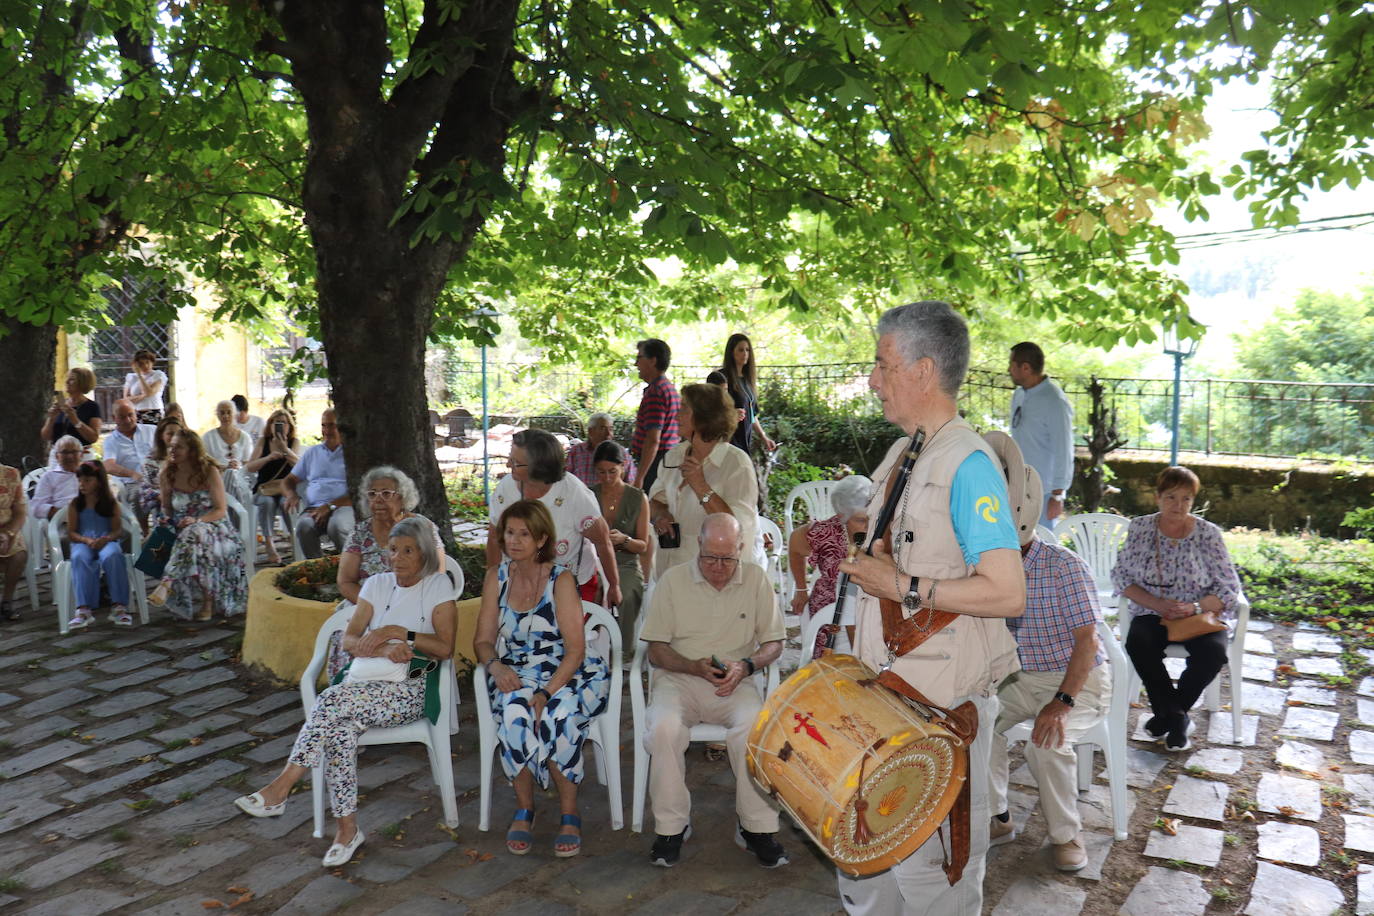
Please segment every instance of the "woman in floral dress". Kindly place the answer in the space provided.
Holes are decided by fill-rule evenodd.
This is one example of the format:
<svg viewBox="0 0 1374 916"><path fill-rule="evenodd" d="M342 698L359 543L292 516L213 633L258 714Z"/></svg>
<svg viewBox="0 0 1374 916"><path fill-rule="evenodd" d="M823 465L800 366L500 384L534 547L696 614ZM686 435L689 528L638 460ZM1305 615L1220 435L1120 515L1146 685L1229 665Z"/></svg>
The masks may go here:
<svg viewBox="0 0 1374 916"><path fill-rule="evenodd" d="M177 417L167 417L157 424L153 446L140 468L141 478L139 485L138 503L140 518L148 516L155 517L161 513L161 495L160 474L168 456L168 452L176 435L184 426Z"/></svg>
<svg viewBox="0 0 1374 916"><path fill-rule="evenodd" d="M1175 686L1163 663L1163 654L1170 641L1164 620L1179 619L1205 612L1217 612L1226 620L1233 619L1242 587L1219 528L1189 512L1200 486L1199 478L1186 467L1168 467L1158 476L1156 492L1160 512L1132 519L1112 574L1115 593L1127 598L1130 623L1124 646L1145 687L1153 714L1144 729L1157 740L1164 739L1166 750L1179 751L1192 747L1188 737L1193 727L1188 713L1208 684L1215 678L1228 657L1228 634L1226 630L1204 634L1180 643L1189 653L1185 669Z"/></svg>
<svg viewBox="0 0 1374 916"><path fill-rule="evenodd" d="M610 687L606 662L585 643L581 604L572 572L553 563L555 525L547 509L538 500L519 500L506 509L497 523L506 559L487 573L474 643L475 656L486 668L503 769L514 785L517 807L506 841L511 854L526 855L532 846L535 782L547 789L551 781L558 791L562 816L553 849L556 857L571 857L580 853L581 839L576 790L583 777L582 747L591 720L605 709Z"/></svg>
<svg viewBox="0 0 1374 916"><path fill-rule="evenodd" d="M175 437L159 479L163 517L159 523L172 525L178 532L160 585L148 599L155 604L163 604L178 618L207 622L217 613L225 617L245 613L247 582L243 545L227 511L224 486L218 465L206 454L200 438L194 431L182 429Z"/></svg>

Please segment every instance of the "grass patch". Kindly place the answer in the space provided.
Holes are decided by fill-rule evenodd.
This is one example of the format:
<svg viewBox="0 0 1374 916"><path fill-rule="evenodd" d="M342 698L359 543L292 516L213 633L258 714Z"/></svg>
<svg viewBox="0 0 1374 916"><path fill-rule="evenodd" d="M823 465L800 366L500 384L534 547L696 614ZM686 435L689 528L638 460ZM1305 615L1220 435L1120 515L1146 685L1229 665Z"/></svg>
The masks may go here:
<svg viewBox="0 0 1374 916"><path fill-rule="evenodd" d="M1229 887L1222 885L1216 885L1208 889L1214 902L1223 903L1231 902L1236 896L1233 890Z"/></svg>
<svg viewBox="0 0 1374 916"><path fill-rule="evenodd" d="M102 874L106 875L110 875L116 872L122 867L119 858L115 857L102 862L95 866L96 870Z"/></svg>
<svg viewBox="0 0 1374 916"><path fill-rule="evenodd" d="M186 802L192 800L195 796L195 792L188 790L178 794L177 799L178 802Z"/></svg>
<svg viewBox="0 0 1374 916"><path fill-rule="evenodd" d="M1223 836L1224 844L1228 847L1236 847L1241 845L1242 839L1237 835L1228 833Z"/></svg>
<svg viewBox="0 0 1374 916"><path fill-rule="evenodd" d="M157 803L155 799L148 798L126 803L127 806L136 811L143 811L148 809Z"/></svg>
<svg viewBox="0 0 1374 916"><path fill-rule="evenodd" d="M1355 644L1374 646L1374 540L1343 540L1307 535L1287 536L1247 529L1232 529L1225 537L1255 614L1274 620L1315 623L1332 633L1350 638ZM1355 677L1367 670L1369 664L1360 657L1345 669Z"/></svg>
<svg viewBox="0 0 1374 916"><path fill-rule="evenodd" d="M171 740L165 743L165 750L176 750L188 746L190 743L190 739L184 737L180 737Z"/></svg>
<svg viewBox="0 0 1374 916"><path fill-rule="evenodd" d="M117 842L126 842L130 839L132 835L130 831L123 827L115 827L110 833L111 839Z"/></svg>
<svg viewBox="0 0 1374 916"><path fill-rule="evenodd" d="M198 845L199 841L195 836L187 834L179 834L174 837L173 841L176 846L181 849L186 849Z"/></svg>
<svg viewBox="0 0 1374 916"><path fill-rule="evenodd" d="M16 878L10 877L0 878L0 893L13 894L24 890L25 886L23 882Z"/></svg>
<svg viewBox="0 0 1374 916"><path fill-rule="evenodd" d="M381 833L390 839L395 840L403 833L403 826L399 823L391 823L381 829Z"/></svg>
<svg viewBox="0 0 1374 916"><path fill-rule="evenodd" d="M1189 774L1196 777L1201 777L1207 775L1207 770L1203 767L1199 765L1190 765L1185 767L1185 771Z"/></svg>

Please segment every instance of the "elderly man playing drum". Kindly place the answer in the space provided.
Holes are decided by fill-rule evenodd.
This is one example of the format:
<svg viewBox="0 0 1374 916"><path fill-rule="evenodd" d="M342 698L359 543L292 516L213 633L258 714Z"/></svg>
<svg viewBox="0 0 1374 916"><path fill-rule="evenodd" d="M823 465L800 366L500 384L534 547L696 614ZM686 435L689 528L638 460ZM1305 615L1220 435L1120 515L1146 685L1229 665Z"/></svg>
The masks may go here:
<svg viewBox="0 0 1374 916"><path fill-rule="evenodd" d="M1094 578L1086 562L1071 550L1036 539L1034 525L1043 504L1043 488L1036 470L1026 465L1024 494L1020 494L1020 517L1030 523L1020 526L1021 551L1027 586L1025 614L1007 623L1017 642L1021 671L1007 678L999 690L1000 709L992 749L992 812L997 812L990 824L990 846L1014 841L1016 831L1007 811L1008 762L1005 730L1027 719L1034 719L1031 739L1025 747L1025 756L1036 781L1057 869L1076 872L1088 863L1080 836L1081 821L1077 806L1077 759L1073 745L1104 714L1111 692L1109 673L1097 639L1097 624L1102 618Z"/></svg>
<svg viewBox="0 0 1374 916"><path fill-rule="evenodd" d="M751 780L745 762L747 737L761 708L761 696L749 676L778 659L786 629L765 572L756 564L739 562L743 541L738 521L726 512L707 515L698 536L699 553L694 561L670 568L658 582L639 637L649 643L648 660L656 667L644 741L650 752L649 795L657 835L650 854L652 864L670 868L679 860L683 843L690 834L690 795L686 786L684 754L689 742L689 728L702 722L726 726L726 746L736 783L737 843L755 854L764 867L772 868L789 862L777 836L779 811Z"/></svg>
<svg viewBox="0 0 1374 916"><path fill-rule="evenodd" d="M989 758L1000 681L1017 669L1016 647L1004 619L1021 615L1026 591L1001 463L989 445L958 415L956 400L970 360L967 324L946 302L923 301L888 310L879 321L876 360L868 383L882 403L885 417L913 438L895 443L878 469L869 516L878 520L892 488L891 520L872 551L845 561L840 567L862 591L856 605L858 657L906 696L918 691L929 702L977 720L976 738L968 749L968 794L956 802L948 823L892 869L860 878L838 872L839 894L849 914L940 914L976 916L982 909L982 887L989 836ZM911 472L905 486L895 487L899 463ZM918 437L925 443L910 465L904 463Z"/></svg>

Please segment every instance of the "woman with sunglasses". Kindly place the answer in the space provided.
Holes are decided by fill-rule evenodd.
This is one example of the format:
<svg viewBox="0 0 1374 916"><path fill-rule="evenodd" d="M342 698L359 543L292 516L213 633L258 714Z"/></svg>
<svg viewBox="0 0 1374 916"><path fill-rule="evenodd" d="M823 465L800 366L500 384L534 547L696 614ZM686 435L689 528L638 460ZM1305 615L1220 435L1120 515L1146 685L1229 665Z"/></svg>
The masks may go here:
<svg viewBox="0 0 1374 916"><path fill-rule="evenodd" d="M432 544L432 524L415 516L399 521L388 534L389 571L369 577L361 589L355 611L343 634L343 647L355 657L342 681L320 693L299 733L286 765L273 781L256 792L236 799L237 808L255 817L281 816L293 785L323 760L332 811L336 819L336 835L322 862L327 869L345 865L365 839L358 823L357 742L367 728L400 726L426 715L427 666L416 668L410 664L417 652L435 662L451 657L454 645L456 613L454 581L444 571L444 554ZM445 709L434 713L445 717Z"/></svg>
<svg viewBox="0 0 1374 916"><path fill-rule="evenodd" d="M737 425L737 411L725 390L712 384L690 384L681 388L681 406L677 418L682 441L667 451L650 493L650 523L659 539L655 570L660 576L674 565L695 560L698 551L697 536L707 515L724 512L736 517L744 539L747 561L759 562L758 557L748 553L756 538L758 486L754 467L747 453L729 443Z"/></svg>

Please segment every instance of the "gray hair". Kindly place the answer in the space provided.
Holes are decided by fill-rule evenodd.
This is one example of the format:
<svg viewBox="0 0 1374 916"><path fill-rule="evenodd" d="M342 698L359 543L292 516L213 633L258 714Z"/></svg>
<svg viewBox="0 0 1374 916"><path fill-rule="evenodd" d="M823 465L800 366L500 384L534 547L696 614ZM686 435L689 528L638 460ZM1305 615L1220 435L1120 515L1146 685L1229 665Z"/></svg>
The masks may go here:
<svg viewBox="0 0 1374 916"><path fill-rule="evenodd" d="M418 489L410 477L393 466L381 465L368 470L361 479L359 486L360 499L354 510L358 518L366 518L370 517L370 508L364 494L378 479L393 479L401 498L404 511L414 511L419 501Z"/></svg>
<svg viewBox="0 0 1374 916"><path fill-rule="evenodd" d="M389 533L389 538L408 537L414 540L423 558L423 567L420 575L422 579L445 570L446 564L436 545L433 530L433 523L421 516L411 516L396 523Z"/></svg>
<svg viewBox="0 0 1374 916"><path fill-rule="evenodd" d="M730 513L713 513L706 516L698 533L698 545L699 551L708 536L719 533L733 533L736 541L736 549L737 553L743 550L744 544L742 529L738 519ZM717 529L726 529L718 532Z"/></svg>
<svg viewBox="0 0 1374 916"><path fill-rule="evenodd" d="M74 435L68 434L62 436L55 441L52 448L52 454L56 454L65 445L69 444L76 447L78 451L84 453L86 447L84 443Z"/></svg>
<svg viewBox="0 0 1374 916"><path fill-rule="evenodd" d="M872 496L873 484L868 477L861 475L851 475L837 482L831 490L830 496L832 509L846 523L858 512L866 508Z"/></svg>
<svg viewBox="0 0 1374 916"><path fill-rule="evenodd" d="M614 430L614 421L610 414L606 412L597 412L590 415L586 421L585 428L588 430L599 421L603 421Z"/></svg>
<svg viewBox="0 0 1374 916"><path fill-rule="evenodd" d="M967 324L948 302L937 300L923 300L890 309L881 316L877 328L879 336L892 334L896 348L909 365L927 357L931 358L938 370L941 390L951 397L956 397L966 375L970 357L970 345Z"/></svg>

